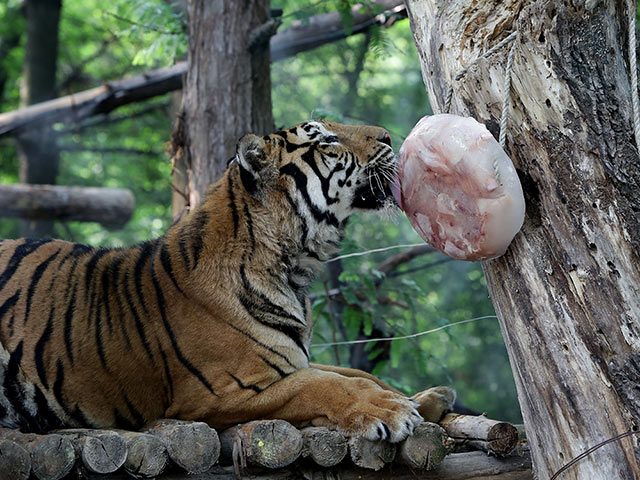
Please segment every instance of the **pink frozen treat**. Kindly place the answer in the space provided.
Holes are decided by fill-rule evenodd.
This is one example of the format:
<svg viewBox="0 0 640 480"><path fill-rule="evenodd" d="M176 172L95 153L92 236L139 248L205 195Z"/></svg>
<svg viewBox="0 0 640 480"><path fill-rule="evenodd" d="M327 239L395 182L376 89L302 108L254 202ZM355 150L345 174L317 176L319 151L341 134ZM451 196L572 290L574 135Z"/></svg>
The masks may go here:
<svg viewBox="0 0 640 480"><path fill-rule="evenodd" d="M394 186L393 193L401 209L405 212L414 228L426 242L451 257L463 260L475 260L495 258L503 254L524 222L525 205L521 184L511 161L485 126L473 119L446 114L423 117L413 129L401 147L398 160L398 185Z"/></svg>

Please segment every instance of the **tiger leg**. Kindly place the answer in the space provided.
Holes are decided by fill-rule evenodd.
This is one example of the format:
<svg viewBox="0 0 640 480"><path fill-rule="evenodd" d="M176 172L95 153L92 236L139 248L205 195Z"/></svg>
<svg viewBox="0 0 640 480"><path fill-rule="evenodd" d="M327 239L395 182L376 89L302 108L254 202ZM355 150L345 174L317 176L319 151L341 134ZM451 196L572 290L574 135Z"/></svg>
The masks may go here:
<svg viewBox="0 0 640 480"><path fill-rule="evenodd" d="M283 378L249 399L237 405L237 409L242 409L242 414L254 418L274 418L286 420L295 425L310 424L337 428L349 435L360 435L371 440L385 439L394 442L401 441L413 432L414 428L423 421L416 409L417 403L403 395L390 390L386 390L370 379L362 377L348 377L334 372L311 368L303 368ZM229 413L233 416L239 413L235 411Z"/></svg>
<svg viewBox="0 0 640 480"><path fill-rule="evenodd" d="M437 386L418 393L411 398L419 404L417 408L422 417L427 421L436 422L441 418L444 413L452 410L456 397L455 390L445 386ZM365 378L374 382L382 388L403 395L400 391L392 387L383 381L368 373L357 369L317 364L309 364L312 368L335 373L348 377L356 377Z"/></svg>

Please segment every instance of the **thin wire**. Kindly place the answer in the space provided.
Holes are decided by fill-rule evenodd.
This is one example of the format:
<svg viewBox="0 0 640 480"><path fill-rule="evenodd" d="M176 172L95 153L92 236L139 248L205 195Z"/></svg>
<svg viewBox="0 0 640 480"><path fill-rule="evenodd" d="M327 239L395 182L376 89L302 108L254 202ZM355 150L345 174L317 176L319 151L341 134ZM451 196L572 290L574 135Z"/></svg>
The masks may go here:
<svg viewBox="0 0 640 480"><path fill-rule="evenodd" d="M475 59L458 73L454 78L452 84L460 80L467 72L467 71L479 61L484 58L487 58L512 40L517 36L517 31L514 31L493 47L486 52L481 56ZM453 84L449 88L445 102L444 113L449 113L450 107L451 102L453 94Z"/></svg>
<svg viewBox="0 0 640 480"><path fill-rule="evenodd" d="M636 148L640 150L640 104L638 96L638 84L636 58L636 0L628 0L629 12L629 48L628 46L631 81L631 88L633 112L634 128Z"/></svg>
<svg viewBox="0 0 640 480"><path fill-rule="evenodd" d="M402 244L368 250L364 251L341 255L327 260L323 263L330 263L339 260L352 257L361 256L373 253L381 252L401 248L410 248L424 245L424 243L417 243L415 244Z"/></svg>
<svg viewBox="0 0 640 480"><path fill-rule="evenodd" d="M606 440L590 448L581 454L574 458L553 474L550 480L554 480L561 474L582 459L586 457L592 453L596 450L608 444L619 440L628 436L636 434L640 434L639 430L637 431L630 430L626 432Z"/></svg>
<svg viewBox="0 0 640 480"><path fill-rule="evenodd" d="M397 337L386 337L378 338L336 342L317 344L312 344L310 348L325 347L339 345L348 345L365 343L400 340L408 339L430 334L455 326L490 318L497 319L497 316L493 315L486 315L488 316L477 317L456 322L448 324L429 330L409 335Z"/></svg>

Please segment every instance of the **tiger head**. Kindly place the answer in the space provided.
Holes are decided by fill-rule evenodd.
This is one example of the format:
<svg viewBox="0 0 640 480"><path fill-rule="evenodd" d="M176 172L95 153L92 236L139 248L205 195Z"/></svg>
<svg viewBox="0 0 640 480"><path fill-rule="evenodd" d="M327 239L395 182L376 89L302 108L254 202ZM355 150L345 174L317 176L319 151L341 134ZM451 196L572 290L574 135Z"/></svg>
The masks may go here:
<svg viewBox="0 0 640 480"><path fill-rule="evenodd" d="M295 204L299 214L311 217L317 222L341 226L353 212L365 210L383 211L395 205L390 187L395 175L396 158L391 147L390 134L381 127L345 125L322 120L306 122L285 130L281 130L267 136L245 135L238 144L236 159L239 163L242 181L247 191L259 198L269 191L285 192L290 204Z"/></svg>

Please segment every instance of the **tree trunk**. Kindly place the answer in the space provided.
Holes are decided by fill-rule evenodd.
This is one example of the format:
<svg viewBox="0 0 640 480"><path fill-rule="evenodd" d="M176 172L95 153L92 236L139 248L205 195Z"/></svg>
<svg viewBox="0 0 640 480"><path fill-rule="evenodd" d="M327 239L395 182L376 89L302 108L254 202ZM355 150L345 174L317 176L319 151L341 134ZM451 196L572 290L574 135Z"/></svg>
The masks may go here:
<svg viewBox="0 0 640 480"><path fill-rule="evenodd" d="M273 130L271 99L269 36L250 45L251 34L269 20L269 0L249 0L242 2L189 0L189 36L188 67L183 96L182 113L173 134L172 145L174 152L174 178L178 187L184 180L184 195L174 195L174 201L186 201L189 208L196 206L203 197L208 186L220 177L226 168L227 161L234 156L237 139L247 133L266 134ZM184 208L174 205L174 212L180 212Z"/></svg>
<svg viewBox="0 0 640 480"><path fill-rule="evenodd" d="M25 5L26 26L27 36L21 90L20 94L22 106L38 103L55 97L57 54L58 42L58 28L61 5L61 0L26 0ZM26 131L18 136L20 163L20 182L32 184L55 184L58 169L59 155L53 130L46 125L40 128ZM53 236L54 221L46 220L33 221L25 220L20 222L21 235L35 237Z"/></svg>
<svg viewBox="0 0 640 480"><path fill-rule="evenodd" d="M486 1L458 0L444 3L433 0L406 0L414 37L421 59L423 76L434 110L441 111L449 84L455 87L450 113L476 117L497 137L507 54L511 44L472 67L460 81L451 80L467 65L514 30L519 32L515 41L506 150L519 172L528 205L524 227L504 257L484 263L484 270L509 353L538 479L550 478L555 471L589 448L619 434L637 429L640 424L640 257L638 247L640 240L640 175L638 151L634 143L627 45L628 39L626 2L618 0L584 2L537 0ZM597 449L564 472L561 479L628 479L640 477L640 448L635 434Z"/></svg>

